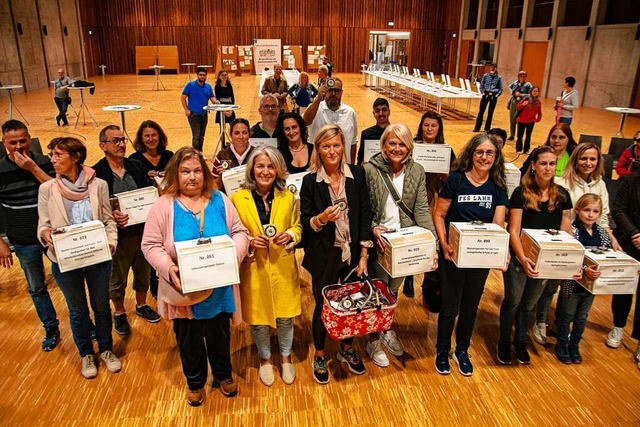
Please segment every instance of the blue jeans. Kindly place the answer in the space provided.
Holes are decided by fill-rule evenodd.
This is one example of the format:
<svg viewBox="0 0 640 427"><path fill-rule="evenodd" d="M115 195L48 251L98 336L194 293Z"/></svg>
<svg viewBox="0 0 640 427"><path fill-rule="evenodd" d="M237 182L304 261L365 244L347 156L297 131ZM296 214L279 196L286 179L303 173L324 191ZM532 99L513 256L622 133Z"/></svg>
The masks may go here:
<svg viewBox="0 0 640 427"><path fill-rule="evenodd" d="M568 125L569 126L571 125L572 121L572 117L560 117L559 119L559 123L563 123Z"/></svg>
<svg viewBox="0 0 640 427"><path fill-rule="evenodd" d="M55 330L59 328L59 322L52 302L45 283L45 278L43 258L46 249L37 243L32 245L14 245L14 250L19 260L27 281L29 292L38 316L46 330Z"/></svg>
<svg viewBox="0 0 640 427"><path fill-rule="evenodd" d="M505 294L500 311L500 342L505 343L509 343L512 328L515 321L515 330L514 343L525 344L527 332L530 316L540 297L545 288L547 279L536 279L528 277L522 265L513 256L504 277Z"/></svg>
<svg viewBox="0 0 640 427"><path fill-rule="evenodd" d="M109 280L111 273L112 261L107 261L83 268L61 273L57 263L52 263L52 272L64 296L68 306L71 329L73 334L74 341L79 351L81 357L94 353L93 345L90 337L91 319L86 297L85 282L88 290L90 303L94 314L96 335L100 353L112 349L113 345L112 334L112 322L109 295Z"/></svg>
<svg viewBox="0 0 640 427"><path fill-rule="evenodd" d="M558 339L558 344L563 346L567 345L578 346L582 338L587 322L587 318L595 296L589 292L578 290L578 292L573 292L569 298L565 297L561 291L560 293L558 303L557 329ZM573 326L570 332L570 325L573 321ZM573 288L581 286L576 283Z"/></svg>
<svg viewBox="0 0 640 427"><path fill-rule="evenodd" d="M546 323L548 315L549 310L552 303L553 298L557 291L560 285L560 280L549 280L538 302L536 310L536 323ZM558 304L556 307L556 317L558 310Z"/></svg>

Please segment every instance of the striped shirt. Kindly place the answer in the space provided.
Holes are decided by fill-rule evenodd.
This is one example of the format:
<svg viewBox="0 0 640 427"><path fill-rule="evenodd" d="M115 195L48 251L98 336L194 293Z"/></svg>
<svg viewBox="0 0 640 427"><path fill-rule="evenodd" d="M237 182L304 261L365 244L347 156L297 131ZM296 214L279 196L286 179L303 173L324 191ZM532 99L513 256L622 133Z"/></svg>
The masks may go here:
<svg viewBox="0 0 640 427"><path fill-rule="evenodd" d="M5 155L0 160L0 205L5 218L7 237L12 244L39 244L37 237L38 211L37 209L39 182L33 174L19 167ZM55 172L49 158L43 155L30 152L31 157L44 172L54 177Z"/></svg>

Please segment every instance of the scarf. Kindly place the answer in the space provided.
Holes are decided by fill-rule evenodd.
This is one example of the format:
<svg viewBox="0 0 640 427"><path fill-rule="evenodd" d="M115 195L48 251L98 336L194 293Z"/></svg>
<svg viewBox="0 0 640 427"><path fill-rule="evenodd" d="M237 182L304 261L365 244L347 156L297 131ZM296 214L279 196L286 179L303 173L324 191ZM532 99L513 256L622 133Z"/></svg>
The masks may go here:
<svg viewBox="0 0 640 427"><path fill-rule="evenodd" d="M94 179L96 174L95 170L84 165L80 165L80 173L75 183L73 183L63 176L59 174L56 175L56 180L58 188L63 198L72 201L79 201L89 197L89 184Z"/></svg>

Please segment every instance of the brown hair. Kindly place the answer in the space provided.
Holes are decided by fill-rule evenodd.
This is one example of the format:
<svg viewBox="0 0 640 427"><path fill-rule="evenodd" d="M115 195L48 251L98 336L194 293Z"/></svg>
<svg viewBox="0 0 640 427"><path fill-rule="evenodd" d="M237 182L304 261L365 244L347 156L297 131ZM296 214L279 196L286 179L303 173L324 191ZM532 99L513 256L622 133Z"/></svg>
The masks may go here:
<svg viewBox="0 0 640 427"><path fill-rule="evenodd" d="M158 153L163 153L166 149L168 143L168 139L165 133L158 123L152 120L146 120L141 123L137 132L135 138L133 142L133 148L138 152L146 152L146 147L143 142L143 131L147 128L154 129L158 134L158 139L159 141L157 149Z"/></svg>
<svg viewBox="0 0 640 427"><path fill-rule="evenodd" d="M163 195L167 195L175 197L180 196L179 181L178 177L180 167L184 161L196 158L199 162L203 172L203 183L202 196L209 198L211 193L217 190L212 174L201 152L189 146L186 146L179 149L170 160L165 171L165 178L163 184Z"/></svg>
<svg viewBox="0 0 640 427"><path fill-rule="evenodd" d="M524 204L524 208L529 210L540 211L539 204L540 204L541 190L535 178L533 167L541 155L546 154L552 154L557 157L554 149L549 146L541 146L533 150L530 156L531 161L521 181ZM549 198L547 212L549 213L554 212L558 204L565 201L564 194L559 191L559 185L555 183L552 177L548 191Z"/></svg>
<svg viewBox="0 0 640 427"><path fill-rule="evenodd" d="M73 161L79 164L83 164L86 159L87 155L87 151L86 147L84 143L78 139L73 137L58 137L51 140L47 147L50 151L57 147L60 150L68 152Z"/></svg>
<svg viewBox="0 0 640 427"><path fill-rule="evenodd" d="M471 138L463 148L453 166L451 171L463 172L470 171L473 167L473 161L474 153L479 145L487 141L492 143L496 151L493 164L489 172L489 178L497 185L501 188L506 190L506 182L504 170L504 158L501 150L494 136L486 133L480 133Z"/></svg>

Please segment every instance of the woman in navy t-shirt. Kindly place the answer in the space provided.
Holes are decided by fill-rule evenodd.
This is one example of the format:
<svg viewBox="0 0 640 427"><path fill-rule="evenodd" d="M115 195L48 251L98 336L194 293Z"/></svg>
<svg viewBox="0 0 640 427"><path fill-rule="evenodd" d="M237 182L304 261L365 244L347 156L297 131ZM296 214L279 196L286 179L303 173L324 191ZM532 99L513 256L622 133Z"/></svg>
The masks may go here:
<svg viewBox="0 0 640 427"><path fill-rule="evenodd" d="M451 338L457 316L456 347L453 357L463 375L468 376L473 375L473 367L469 359L468 350L480 301L488 274L490 269L458 268L452 260L453 248L448 244L447 234L450 222L462 222L479 221L498 224L503 227L508 201L504 172L504 157L494 137L483 133L475 136L467 143L453 167L452 172L440 192L434 216L434 223L441 246L441 256L443 280L442 285L442 306L438 319L438 329L436 363L436 370L442 375L450 373L449 354L451 346Z"/></svg>

